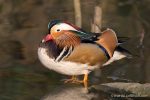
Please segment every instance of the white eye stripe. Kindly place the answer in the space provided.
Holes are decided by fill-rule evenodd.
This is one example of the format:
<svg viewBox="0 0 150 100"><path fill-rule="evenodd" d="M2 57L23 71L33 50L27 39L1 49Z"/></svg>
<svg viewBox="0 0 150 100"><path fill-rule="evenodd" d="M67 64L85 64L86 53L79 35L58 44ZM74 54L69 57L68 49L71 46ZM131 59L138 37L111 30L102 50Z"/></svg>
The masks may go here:
<svg viewBox="0 0 150 100"><path fill-rule="evenodd" d="M61 23L57 25L56 28L57 29L56 32L59 28L60 32L62 30L77 30L75 28L65 23Z"/></svg>
<svg viewBox="0 0 150 100"><path fill-rule="evenodd" d="M70 30L77 31L77 29L76 29L70 25L65 23L61 23L57 24L52 27L50 32L52 33L55 32L60 32L62 30Z"/></svg>

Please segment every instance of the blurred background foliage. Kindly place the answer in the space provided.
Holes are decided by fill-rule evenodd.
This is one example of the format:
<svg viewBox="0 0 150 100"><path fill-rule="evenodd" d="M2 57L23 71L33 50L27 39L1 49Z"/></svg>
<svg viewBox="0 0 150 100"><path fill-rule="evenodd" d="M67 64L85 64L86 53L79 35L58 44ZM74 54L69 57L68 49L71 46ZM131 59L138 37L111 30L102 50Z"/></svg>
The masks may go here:
<svg viewBox="0 0 150 100"><path fill-rule="evenodd" d="M73 0L0 0L0 93L0 99L24 100L31 99L38 99L53 88L59 84L61 84L60 80L63 76L57 73L50 71L41 65L37 57L37 51L38 45L44 35L48 32L47 25L49 21L56 19L66 20L72 23L76 23L75 21L74 4ZM111 28L115 30L118 36L124 36L132 38L128 42L123 45L127 48L135 55L132 59L125 59L115 63L105 68L103 68L102 73L101 82L110 82L114 80L107 78L109 77L116 77L120 79L127 80L133 82L138 82L143 83L150 82L150 57L149 53L150 49L150 41L149 43L150 35L150 12L150 0L80 0L82 21L82 27L84 30L91 31L91 24L94 16L94 12L95 6L101 7L102 11L102 17L101 26ZM143 34L144 34L144 39L141 45L139 45Z"/></svg>

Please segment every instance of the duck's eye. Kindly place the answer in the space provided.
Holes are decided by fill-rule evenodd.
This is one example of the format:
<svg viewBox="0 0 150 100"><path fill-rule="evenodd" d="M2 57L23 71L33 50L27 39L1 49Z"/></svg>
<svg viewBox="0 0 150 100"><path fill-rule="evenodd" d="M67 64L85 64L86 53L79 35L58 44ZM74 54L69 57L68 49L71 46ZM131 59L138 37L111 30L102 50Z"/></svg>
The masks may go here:
<svg viewBox="0 0 150 100"><path fill-rule="evenodd" d="M57 32L61 31L59 30L61 29L57 29Z"/></svg>

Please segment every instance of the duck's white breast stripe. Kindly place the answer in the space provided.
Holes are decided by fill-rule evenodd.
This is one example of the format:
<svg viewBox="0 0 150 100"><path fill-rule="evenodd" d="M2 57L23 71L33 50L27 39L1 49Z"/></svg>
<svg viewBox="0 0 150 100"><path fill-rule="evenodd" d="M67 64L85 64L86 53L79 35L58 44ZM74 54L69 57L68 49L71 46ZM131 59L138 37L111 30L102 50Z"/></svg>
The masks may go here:
<svg viewBox="0 0 150 100"><path fill-rule="evenodd" d="M55 61L58 62L62 57L67 49L67 47L65 46L58 57L57 57Z"/></svg>
<svg viewBox="0 0 150 100"><path fill-rule="evenodd" d="M67 55L63 57L62 60L70 55L73 50L73 49L72 45L69 49L67 54L65 54Z"/></svg>

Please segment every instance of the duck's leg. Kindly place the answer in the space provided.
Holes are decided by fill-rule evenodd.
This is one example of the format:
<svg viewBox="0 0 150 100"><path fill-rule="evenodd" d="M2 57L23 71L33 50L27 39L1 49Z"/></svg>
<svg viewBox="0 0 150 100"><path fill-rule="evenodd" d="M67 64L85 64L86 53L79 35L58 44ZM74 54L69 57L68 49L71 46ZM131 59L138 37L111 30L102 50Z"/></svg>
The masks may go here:
<svg viewBox="0 0 150 100"><path fill-rule="evenodd" d="M84 86L87 90L88 86L88 74L84 74L84 79L83 80Z"/></svg>
<svg viewBox="0 0 150 100"><path fill-rule="evenodd" d="M66 79L65 78L64 83L75 83L79 84L83 82L79 80L78 79L76 75L74 75L70 78L72 79Z"/></svg>

